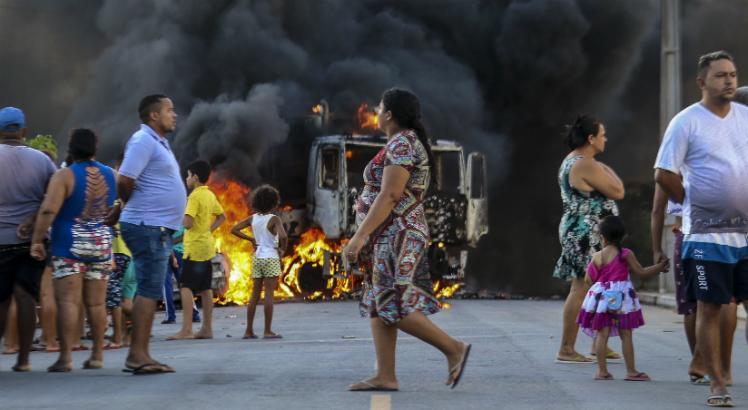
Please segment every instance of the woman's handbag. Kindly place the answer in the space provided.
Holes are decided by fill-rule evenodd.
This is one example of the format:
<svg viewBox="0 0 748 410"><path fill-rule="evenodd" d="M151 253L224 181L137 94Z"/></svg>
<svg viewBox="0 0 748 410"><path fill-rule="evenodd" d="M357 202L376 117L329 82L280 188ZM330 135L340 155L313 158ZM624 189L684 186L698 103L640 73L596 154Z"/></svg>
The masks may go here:
<svg viewBox="0 0 748 410"><path fill-rule="evenodd" d="M607 303L607 311L617 311L621 309L624 295L623 292L616 290L604 290L603 293L603 297Z"/></svg>

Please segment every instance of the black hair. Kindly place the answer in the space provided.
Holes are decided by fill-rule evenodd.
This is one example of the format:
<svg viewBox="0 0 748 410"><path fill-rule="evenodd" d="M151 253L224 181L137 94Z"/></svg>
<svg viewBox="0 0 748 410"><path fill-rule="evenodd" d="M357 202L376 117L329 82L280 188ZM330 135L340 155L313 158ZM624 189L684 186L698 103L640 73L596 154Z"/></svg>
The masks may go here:
<svg viewBox="0 0 748 410"><path fill-rule="evenodd" d="M607 242L617 247L620 252L623 240L626 234L625 225L622 218L618 216L611 215L604 218L600 223L599 227L601 236L604 237Z"/></svg>
<svg viewBox="0 0 748 410"><path fill-rule="evenodd" d="M707 73L709 69L712 62L724 59L734 62L732 55L725 51L721 50L709 53L708 53L699 57L697 68L698 75L703 76Z"/></svg>
<svg viewBox="0 0 748 410"><path fill-rule="evenodd" d="M142 123L147 124L150 119L150 113L157 112L160 108L160 101L169 97L161 94L153 94L145 97L140 101L138 108L138 113Z"/></svg>
<svg viewBox="0 0 748 410"><path fill-rule="evenodd" d="M589 136L592 135L596 136L599 132L601 123L594 115L588 114L583 114L578 116L573 124L565 126L567 129L566 140L570 150L574 150L587 144Z"/></svg>
<svg viewBox="0 0 748 410"><path fill-rule="evenodd" d="M186 170L190 171L193 175L196 175L201 184L207 183L211 173L211 167L209 163L205 161L201 160L197 160L189 165Z"/></svg>
<svg viewBox="0 0 748 410"><path fill-rule="evenodd" d="M269 185L261 185L252 192L250 200L252 209L257 212L265 214L268 213L278 206L280 199L280 195L277 189Z"/></svg>
<svg viewBox="0 0 748 410"><path fill-rule="evenodd" d="M84 128L80 128L72 130L69 140L68 147L68 157L70 160L67 165L70 165L74 162L90 159L96 155L98 138L92 130Z"/></svg>
<svg viewBox="0 0 748 410"><path fill-rule="evenodd" d="M432 153L429 137L422 122L421 113L421 107L418 97L410 91L404 89L392 88L383 93L382 97L383 109L391 112L394 120L400 127L414 130L417 135L419 140L426 150L429 164L432 168L430 174L431 189L436 189L436 173L434 169L435 163L433 152Z"/></svg>

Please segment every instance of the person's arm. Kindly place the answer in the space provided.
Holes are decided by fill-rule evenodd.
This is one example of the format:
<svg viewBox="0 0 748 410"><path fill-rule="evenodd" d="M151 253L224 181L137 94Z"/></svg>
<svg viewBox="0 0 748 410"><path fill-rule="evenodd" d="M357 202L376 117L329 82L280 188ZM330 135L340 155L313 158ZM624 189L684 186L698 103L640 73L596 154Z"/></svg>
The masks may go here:
<svg viewBox="0 0 748 410"><path fill-rule="evenodd" d="M657 274L663 272L667 272L669 269L669 260L665 259L653 265L646 267L642 267L638 260L633 252L629 252L625 259L628 265L630 271L641 277L649 277Z"/></svg>
<svg viewBox="0 0 748 410"><path fill-rule="evenodd" d="M200 203L198 199L193 192L193 195L188 196L185 210L185 214L182 225L184 226L185 230L189 230L193 228L194 224L194 218L199 212Z"/></svg>
<svg viewBox="0 0 748 410"><path fill-rule="evenodd" d="M657 168L655 171L655 182L660 185L667 195L669 197L676 203L682 204L685 198L685 191L681 176L678 174L668 170Z"/></svg>
<svg viewBox="0 0 748 410"><path fill-rule="evenodd" d="M137 179L146 167L152 155L155 143L150 136L143 133L136 133L128 142L125 151L124 157L119 169L119 174L116 179L117 200L104 221L106 224L112 226L117 223L122 210L130 199L135 188Z"/></svg>
<svg viewBox="0 0 748 410"><path fill-rule="evenodd" d="M665 258L662 246L662 235L667 204L668 200L665 192L656 182L651 215L651 220L650 225L653 256L653 262L656 263L661 261Z"/></svg>
<svg viewBox="0 0 748 410"><path fill-rule="evenodd" d="M184 235L182 234L181 234L177 236L172 238L172 241L174 245L178 244L183 242Z"/></svg>
<svg viewBox="0 0 748 410"><path fill-rule="evenodd" d="M251 228L252 220L252 216L249 217L241 221L232 227L231 234L242 239L252 242L254 245L254 239L240 231L249 227Z"/></svg>
<svg viewBox="0 0 748 410"><path fill-rule="evenodd" d="M72 172L68 169L63 169L54 174L48 186L46 194L38 213L33 231L31 242L31 256L38 260L42 260L46 259L46 250L43 242L51 225L54 221L68 194L69 190L68 184L72 178Z"/></svg>
<svg viewBox="0 0 748 410"><path fill-rule="evenodd" d="M283 256L286 252L288 243L288 237L284 226L283 225L282 221L277 215L271 218L269 230L274 234L278 236L279 244L279 256Z"/></svg>
<svg viewBox="0 0 748 410"><path fill-rule="evenodd" d="M580 176L583 181L592 188L608 198L614 200L622 200L625 195L625 189L623 183L613 170L601 163L591 158L584 158L575 163L572 169L573 172Z"/></svg>
<svg viewBox="0 0 748 410"><path fill-rule="evenodd" d="M194 225L194 218L190 215L185 215L183 219L183 226L184 226L186 230L191 230Z"/></svg>
<svg viewBox="0 0 748 410"><path fill-rule="evenodd" d="M218 201L214 197L213 204L213 208L212 212L216 217L216 218L211 226L210 231L213 232L225 222L226 218L223 209Z"/></svg>

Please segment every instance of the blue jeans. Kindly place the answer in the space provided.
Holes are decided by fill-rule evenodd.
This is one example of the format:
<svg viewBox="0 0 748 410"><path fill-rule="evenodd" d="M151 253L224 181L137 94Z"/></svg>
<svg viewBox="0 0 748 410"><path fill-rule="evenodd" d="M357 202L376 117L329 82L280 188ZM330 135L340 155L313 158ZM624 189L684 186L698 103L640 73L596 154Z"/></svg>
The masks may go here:
<svg viewBox="0 0 748 410"><path fill-rule="evenodd" d="M182 258L184 254L174 250L173 254L175 255L177 262L177 266L176 268L169 262L170 274L167 274L164 283L164 299L166 308L167 318L168 321L176 321L176 312L173 297L173 293L172 274L179 284L181 280ZM192 303L193 307L193 322L200 321L200 314L193 299ZM184 301L182 301L183 307L184 309Z"/></svg>
<svg viewBox="0 0 748 410"><path fill-rule="evenodd" d="M156 300L160 300L162 296L162 290L168 267L172 246L172 230L164 227L149 226L142 224L138 225L121 222L120 227L122 237L132 253L137 284L136 295Z"/></svg>

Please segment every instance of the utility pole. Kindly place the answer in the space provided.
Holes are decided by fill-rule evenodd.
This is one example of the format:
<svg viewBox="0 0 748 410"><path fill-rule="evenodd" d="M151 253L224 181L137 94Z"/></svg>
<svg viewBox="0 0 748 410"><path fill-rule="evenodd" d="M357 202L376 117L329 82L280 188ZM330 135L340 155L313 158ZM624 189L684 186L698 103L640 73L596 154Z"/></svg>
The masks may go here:
<svg viewBox="0 0 748 410"><path fill-rule="evenodd" d="M660 134L658 140L661 140L670 121L681 109L681 76L680 37L680 0L661 0L661 42L660 117ZM674 236L671 228L674 223L674 218L668 214L665 223L665 229L663 229L663 245L671 260L674 241ZM675 285L673 275L659 275L659 293L674 292ZM674 264L670 264L671 273L674 268Z"/></svg>

